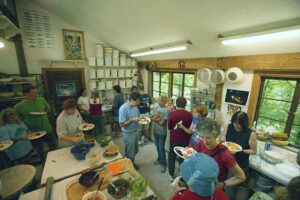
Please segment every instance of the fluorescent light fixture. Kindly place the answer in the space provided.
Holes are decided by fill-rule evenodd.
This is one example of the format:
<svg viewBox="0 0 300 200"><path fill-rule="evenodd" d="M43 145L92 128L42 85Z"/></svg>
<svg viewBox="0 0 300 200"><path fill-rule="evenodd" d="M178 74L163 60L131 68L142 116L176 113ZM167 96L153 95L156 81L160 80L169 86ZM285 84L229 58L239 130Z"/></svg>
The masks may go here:
<svg viewBox="0 0 300 200"><path fill-rule="evenodd" d="M0 42L0 48L3 48L5 46L3 42Z"/></svg>
<svg viewBox="0 0 300 200"><path fill-rule="evenodd" d="M183 43L178 43L171 45L166 45L162 47L162 46L159 47L146 49L138 51L132 52L131 55L130 53L131 57L136 57L149 55L165 53L172 52L181 51L189 49L192 44L190 41L186 41Z"/></svg>
<svg viewBox="0 0 300 200"><path fill-rule="evenodd" d="M268 31L261 32L248 34L238 36L228 37L223 37L219 38L220 41L222 45L234 45L245 44L249 44L266 41L276 40L300 36L300 25L297 26L287 27L286 28L276 29Z"/></svg>

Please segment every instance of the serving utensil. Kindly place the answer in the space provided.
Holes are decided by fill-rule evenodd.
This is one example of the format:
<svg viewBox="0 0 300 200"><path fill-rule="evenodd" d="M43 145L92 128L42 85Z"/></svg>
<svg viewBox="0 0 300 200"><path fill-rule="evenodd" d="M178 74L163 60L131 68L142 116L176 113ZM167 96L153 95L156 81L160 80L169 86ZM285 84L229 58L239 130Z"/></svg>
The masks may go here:
<svg viewBox="0 0 300 200"><path fill-rule="evenodd" d="M119 188L118 188L111 182L110 184L114 189L116 192L119 192Z"/></svg>
<svg viewBox="0 0 300 200"><path fill-rule="evenodd" d="M100 181L96 191L93 198L95 200L97 196L97 194L103 182L104 178L105 177L100 177ZM99 171L98 172L99 174Z"/></svg>

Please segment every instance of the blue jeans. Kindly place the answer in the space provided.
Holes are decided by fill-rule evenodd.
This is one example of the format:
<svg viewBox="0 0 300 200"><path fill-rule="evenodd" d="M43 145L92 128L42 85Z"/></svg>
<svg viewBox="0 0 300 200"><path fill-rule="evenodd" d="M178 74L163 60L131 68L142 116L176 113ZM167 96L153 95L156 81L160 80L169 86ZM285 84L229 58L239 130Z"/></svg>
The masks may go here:
<svg viewBox="0 0 300 200"><path fill-rule="evenodd" d="M125 146L125 157L130 159L134 164L135 160L135 156L138 152L139 147L138 144L138 130L131 132L122 132L124 140Z"/></svg>
<svg viewBox="0 0 300 200"><path fill-rule="evenodd" d="M154 133L154 139L157 150L158 155L158 159L157 159L161 165L167 166L166 165L166 155L165 150L164 146L165 148L166 135L161 135Z"/></svg>
<svg viewBox="0 0 300 200"><path fill-rule="evenodd" d="M170 176L174 177L175 165L176 156L177 156L174 151L175 150L173 150L175 146L179 146L184 147L188 146L188 142L177 142L173 143L170 143L170 148L168 158L169 162L168 166L169 174ZM183 160L182 158L179 158L179 162L180 164L184 161Z"/></svg>
<svg viewBox="0 0 300 200"><path fill-rule="evenodd" d="M90 118L91 122L95 125L94 130L93 129L95 135L103 134L105 132L104 125L104 119L103 115L99 115L97 116L90 116Z"/></svg>

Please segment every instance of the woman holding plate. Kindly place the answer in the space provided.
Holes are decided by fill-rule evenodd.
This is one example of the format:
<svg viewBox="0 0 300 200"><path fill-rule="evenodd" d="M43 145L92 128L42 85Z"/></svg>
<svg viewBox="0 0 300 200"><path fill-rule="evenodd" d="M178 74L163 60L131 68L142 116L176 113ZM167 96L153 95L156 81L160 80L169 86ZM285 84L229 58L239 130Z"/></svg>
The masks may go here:
<svg viewBox="0 0 300 200"><path fill-rule="evenodd" d="M7 141L9 140L13 142L11 146L6 149L6 152L10 160L11 161L15 164L26 164L30 163L31 154L33 149L33 147L31 143L28 139L27 137L28 129L24 123L19 119L14 110L10 109L11 108L6 108L1 112L0 119L1 128L0 129L0 141Z"/></svg>
<svg viewBox="0 0 300 200"><path fill-rule="evenodd" d="M77 109L77 102L76 100L72 98L67 98L63 103L62 108L63 110L58 117L56 122L57 126L56 128L58 137L59 137L59 146L60 148L74 145L79 143L84 139L84 135L82 131L79 128L81 124L85 123L82 118L82 117Z"/></svg>
<svg viewBox="0 0 300 200"><path fill-rule="evenodd" d="M218 122L210 118L205 118L199 123L198 130L202 137L197 148L195 150L202 153L206 154L214 158L217 163L219 167L219 172L218 179L219 183L218 186L224 188L229 186L233 186L243 182L246 178L244 173L229 150L222 144L217 139L220 135L221 130L220 125ZM229 171L233 176L230 178L228 178Z"/></svg>
<svg viewBox="0 0 300 200"><path fill-rule="evenodd" d="M256 154L257 152L257 142L256 133L252 131L249 127L249 121L247 113L240 111L239 111L234 114L233 115L231 119L231 123L225 128L222 135L220 139L222 141L228 141L233 142L238 144L243 148L242 151L235 153L234 156L236 160L239 165L243 170L246 175L248 175L249 165L249 158L250 154ZM238 187L235 187L225 192L232 198L230 199L235 199L234 195L238 189Z"/></svg>

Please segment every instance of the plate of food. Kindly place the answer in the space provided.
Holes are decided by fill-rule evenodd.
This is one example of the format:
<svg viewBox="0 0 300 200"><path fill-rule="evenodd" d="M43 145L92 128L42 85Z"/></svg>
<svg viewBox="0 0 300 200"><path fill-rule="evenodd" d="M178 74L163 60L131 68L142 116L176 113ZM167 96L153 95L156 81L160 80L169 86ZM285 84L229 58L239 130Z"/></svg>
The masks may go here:
<svg viewBox="0 0 300 200"><path fill-rule="evenodd" d="M6 149L12 145L13 143L13 141L9 140L5 141L0 141L0 151L2 151Z"/></svg>
<svg viewBox="0 0 300 200"><path fill-rule="evenodd" d="M28 133L28 139L31 140L37 139L43 137L45 134L46 136L46 131L40 131L36 132L32 132Z"/></svg>
<svg viewBox="0 0 300 200"><path fill-rule="evenodd" d="M33 115L44 115L48 113L43 111L42 111L40 112L31 112L28 114Z"/></svg>
<svg viewBox="0 0 300 200"><path fill-rule="evenodd" d="M152 120L148 117L142 117L139 121L140 124L149 124L151 121Z"/></svg>
<svg viewBox="0 0 300 200"><path fill-rule="evenodd" d="M93 129L94 128L94 124L81 124L79 127L80 130L83 131L88 131Z"/></svg>
<svg viewBox="0 0 300 200"><path fill-rule="evenodd" d="M198 153L191 147L187 147L175 146L174 149L173 149L176 154L180 157L184 159L187 157L188 157L194 154L194 153Z"/></svg>
<svg viewBox="0 0 300 200"><path fill-rule="evenodd" d="M223 142L222 144L228 148L231 152L232 153L234 153L242 151L242 148L239 144L231 142Z"/></svg>
<svg viewBox="0 0 300 200"><path fill-rule="evenodd" d="M110 145L106 147L104 152L103 155L104 158L109 159L113 158L118 155L119 149L119 147L117 145L113 144Z"/></svg>

